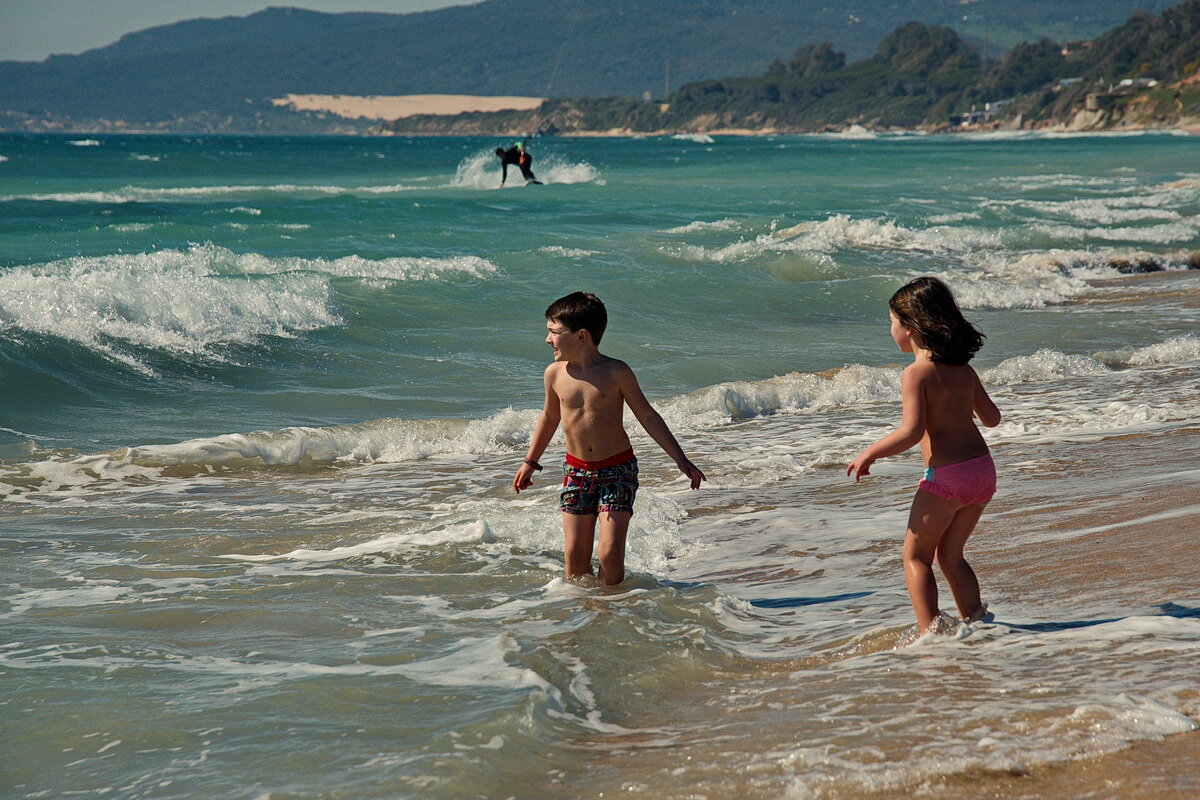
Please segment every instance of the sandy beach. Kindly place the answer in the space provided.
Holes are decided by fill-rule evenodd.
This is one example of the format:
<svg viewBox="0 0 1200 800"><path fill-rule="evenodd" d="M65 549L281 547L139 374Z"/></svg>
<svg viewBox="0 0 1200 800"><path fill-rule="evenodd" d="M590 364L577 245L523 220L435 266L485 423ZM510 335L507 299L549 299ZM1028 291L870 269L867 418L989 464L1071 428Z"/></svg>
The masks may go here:
<svg viewBox="0 0 1200 800"><path fill-rule="evenodd" d="M298 111L311 111L324 112L350 119L373 119L388 120L420 115L448 116L479 111L526 110L536 108L544 99L539 97L430 94L389 96L382 95L364 96L304 94L289 94L272 101L274 105L290 107Z"/></svg>

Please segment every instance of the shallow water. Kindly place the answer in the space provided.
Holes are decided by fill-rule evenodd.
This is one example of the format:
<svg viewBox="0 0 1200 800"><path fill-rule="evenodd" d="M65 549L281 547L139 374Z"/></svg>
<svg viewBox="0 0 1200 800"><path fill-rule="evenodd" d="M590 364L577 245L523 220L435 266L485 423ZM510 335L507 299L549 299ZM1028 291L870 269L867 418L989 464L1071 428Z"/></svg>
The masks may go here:
<svg viewBox="0 0 1200 800"><path fill-rule="evenodd" d="M538 140L534 168L547 186L497 189L490 140L95 137L0 137L0 521L4 782L14 798L112 792L129 797L593 797L602 792L663 797L870 797L891 792L936 793L944 781L1074 761L1198 726L1194 689L1200 601L1188 548L1200 504L1194 442L1200 426L1200 270L1200 183L1193 138L1153 136ZM1001 489L971 547L995 620L962 637L897 646L912 620L897 561L905 509L921 468L915 454L880 462L863 485L844 480L843 464L897 420L900 355L887 335L886 298L905 279L925 272L945 276L989 338L976 363L1006 420L987 434L1001 471ZM629 546L630 579L612 590L564 584L554 479L516 497L507 488L537 414L545 305L573 289L595 290L610 306L604 351L626 360L710 482L693 494L648 438L636 432L643 482ZM1157 537L1140 553L1124 533Z"/></svg>

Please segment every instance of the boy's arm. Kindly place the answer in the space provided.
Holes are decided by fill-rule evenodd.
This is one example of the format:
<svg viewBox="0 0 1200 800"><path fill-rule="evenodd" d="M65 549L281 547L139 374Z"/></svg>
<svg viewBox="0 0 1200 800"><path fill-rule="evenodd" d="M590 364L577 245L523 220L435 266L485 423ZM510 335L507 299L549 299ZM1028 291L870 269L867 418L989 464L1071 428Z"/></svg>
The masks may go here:
<svg viewBox="0 0 1200 800"><path fill-rule="evenodd" d="M558 427L561 417L561 408L559 399L552 386L552 372L555 365L550 365L544 374L545 394L544 406L534 430L525 458L512 483L514 491L518 493L531 485L534 472L538 469L538 462Z"/></svg>
<svg viewBox="0 0 1200 800"><path fill-rule="evenodd" d="M853 474L857 483L861 476L870 474L869 469L872 463L878 459L902 453L918 443L924 435L926 408L923 381L915 369L907 368L901 373L901 390L903 406L902 424L892 432L878 440L860 453L847 468L846 475Z"/></svg>
<svg viewBox="0 0 1200 800"><path fill-rule="evenodd" d="M995 427L1001 422L1001 413L990 397L976 373L976 383L974 396L973 413L985 427Z"/></svg>
<svg viewBox="0 0 1200 800"><path fill-rule="evenodd" d="M626 365L622 365L619 372L618 384L625 402L644 429L674 462L683 474L689 478L692 489L697 489L702 481L706 480L705 474L689 460L664 420L649 402L642 391L632 370Z"/></svg>

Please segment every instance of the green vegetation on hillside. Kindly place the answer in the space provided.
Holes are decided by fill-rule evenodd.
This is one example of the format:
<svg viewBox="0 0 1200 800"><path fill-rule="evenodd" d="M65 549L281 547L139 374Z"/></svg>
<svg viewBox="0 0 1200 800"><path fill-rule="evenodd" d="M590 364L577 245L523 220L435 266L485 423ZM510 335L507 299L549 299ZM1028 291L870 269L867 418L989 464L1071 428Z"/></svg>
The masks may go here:
<svg viewBox="0 0 1200 800"><path fill-rule="evenodd" d="M762 76L699 81L682 86L667 105L618 97L548 101L535 111L472 115L452 121L437 117L409 118L384 126L390 132L550 132L628 130L633 132L759 129L810 131L858 124L874 128L942 127L974 108L992 104L991 119L1019 117L1025 125L1049 120L1062 122L1081 109L1088 94L1103 93L1110 110L1136 110L1149 119L1162 121L1188 114L1194 89L1182 85L1166 89L1136 85L1124 94L1108 92L1110 85L1126 79L1170 83L1195 74L1200 66L1200 0L1186 0L1157 17L1142 13L1094 40L1064 46L1045 39L1016 46L1003 57L985 62L978 49L948 28L911 22L885 36L874 56L851 64L829 44L799 48L790 60L772 62ZM1137 88L1156 91L1149 101L1134 103Z"/></svg>

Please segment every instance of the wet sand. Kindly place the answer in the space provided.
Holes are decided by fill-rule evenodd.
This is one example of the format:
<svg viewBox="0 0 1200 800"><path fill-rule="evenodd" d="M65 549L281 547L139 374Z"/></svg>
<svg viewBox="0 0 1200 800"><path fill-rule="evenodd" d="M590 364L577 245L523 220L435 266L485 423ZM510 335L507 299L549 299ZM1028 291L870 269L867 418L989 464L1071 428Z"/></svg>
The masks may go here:
<svg viewBox="0 0 1200 800"><path fill-rule="evenodd" d="M1034 800L1072 798L1119 798L1123 800L1193 800L1200 795L1200 731L1170 736L1158 742L1146 741L1136 743L1126 750L1106 756L1039 768L1024 774L971 780L966 777L946 785L947 795L968 798L1003 798L1007 800Z"/></svg>
<svg viewBox="0 0 1200 800"><path fill-rule="evenodd" d="M1186 428L1157 435L1121 436L1094 443L1052 446L1061 456L1061 472L1009 472L1008 480L1019 481L1026 505L1012 506L999 495L969 548L986 597L1002 616L1006 598L1035 599L1047 608L1047 619L1068 622L1091 615L1082 612L1093 598L1097 605L1127 607L1129 615L1200 616L1200 574L1196 569L1196 536L1200 529L1200 474L1194 454L1200 449L1200 428ZM1120 798L1124 800L1192 800L1200 796L1200 730L1153 740L1137 741L1124 750L1075 761L1038 767L1016 774L968 774L949 777L921 795L936 798L1003 798L1007 800ZM1179 696L1177 709L1200 722L1200 682L1195 691ZM1026 546L1008 547L1005 539L1023 530L1045 534L1033 553ZM1039 499L1028 505L1034 482L1043 484ZM998 450L1001 462L1019 455Z"/></svg>

